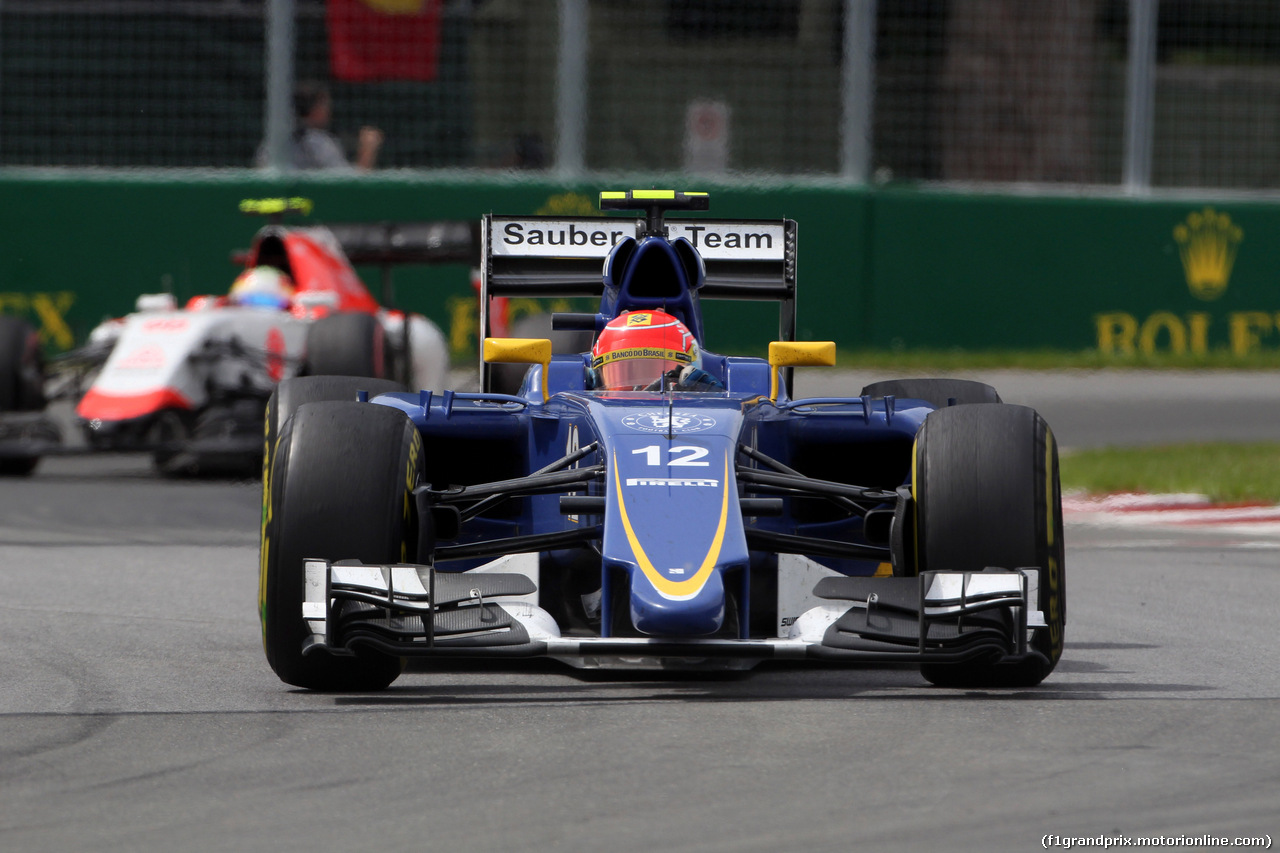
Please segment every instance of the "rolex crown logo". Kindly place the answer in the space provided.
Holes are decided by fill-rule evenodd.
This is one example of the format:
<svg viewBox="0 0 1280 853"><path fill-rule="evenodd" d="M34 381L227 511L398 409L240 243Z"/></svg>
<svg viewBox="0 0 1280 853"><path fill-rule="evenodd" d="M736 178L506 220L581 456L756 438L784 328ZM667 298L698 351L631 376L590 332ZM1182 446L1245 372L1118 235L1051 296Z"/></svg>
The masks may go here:
<svg viewBox="0 0 1280 853"><path fill-rule="evenodd" d="M1207 301L1219 298L1227 287L1239 244L1243 237L1243 230L1233 223L1228 214L1216 212L1211 206L1200 211L1191 213L1183 224L1176 225L1172 232L1178 244L1186 280L1192 295Z"/></svg>

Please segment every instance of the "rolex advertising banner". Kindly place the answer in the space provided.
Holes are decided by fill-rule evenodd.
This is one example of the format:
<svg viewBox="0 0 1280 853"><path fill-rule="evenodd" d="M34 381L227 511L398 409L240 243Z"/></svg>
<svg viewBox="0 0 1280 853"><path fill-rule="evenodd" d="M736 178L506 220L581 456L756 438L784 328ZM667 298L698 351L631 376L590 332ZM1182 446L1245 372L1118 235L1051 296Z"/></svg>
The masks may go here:
<svg viewBox="0 0 1280 853"><path fill-rule="evenodd" d="M1280 226L1280 202L1030 197L933 193L882 192L873 201L875 223L870 252L875 264L860 337L874 347L995 349L1098 349L1107 354L1205 353L1224 350L1243 356L1262 349L1280 349L1280 243L1270 237Z"/></svg>
<svg viewBox="0 0 1280 853"><path fill-rule="evenodd" d="M852 349L1097 350L1112 355L1227 352L1241 357L1280 348L1280 200L1005 195L843 186L717 186L708 182L683 188L710 192L710 218L753 220L788 218L797 220L797 333L803 339L836 341L844 352ZM237 273L231 258L265 222L240 213L240 199L276 195L306 196L315 203L307 224L474 219L484 215L598 217L598 191L623 186L472 178L422 176L376 180L291 180L285 185L263 178L0 176L0 312L20 316L36 327L50 355L73 348L105 316L130 312L139 294L169 290L182 302L196 294L225 293ZM459 364L475 359L478 313L471 271L466 264L396 268L393 294L398 306L427 313L445 330ZM777 310L767 303L708 301L704 305L709 349L729 354L761 354L778 333ZM710 230L693 214L670 219L673 230L714 254L768 243L766 233L737 236ZM612 231L583 229L539 235L513 228L506 239L555 244L612 239ZM559 305L512 299L508 319L545 310L590 310L589 304ZM382 270L359 268L366 281L377 291ZM625 223L626 216L613 213L605 222Z"/></svg>

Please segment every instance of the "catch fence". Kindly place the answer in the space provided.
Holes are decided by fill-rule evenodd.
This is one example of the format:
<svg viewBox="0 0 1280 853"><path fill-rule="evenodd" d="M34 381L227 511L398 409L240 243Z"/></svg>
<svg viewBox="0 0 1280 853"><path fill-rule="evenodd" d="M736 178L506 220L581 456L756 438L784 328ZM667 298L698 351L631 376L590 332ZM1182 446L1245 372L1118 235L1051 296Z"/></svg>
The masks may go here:
<svg viewBox="0 0 1280 853"><path fill-rule="evenodd" d="M740 0L17 0L0 0L0 168L43 167L246 169L260 160L283 170L293 125L291 90L297 81L320 80L332 93L332 133L353 157L361 127L377 127L385 138L377 158L378 169L528 171L576 176L588 173L830 179L851 183L926 182L985 184L1269 190L1280 188L1280 5L1269 0Z"/></svg>

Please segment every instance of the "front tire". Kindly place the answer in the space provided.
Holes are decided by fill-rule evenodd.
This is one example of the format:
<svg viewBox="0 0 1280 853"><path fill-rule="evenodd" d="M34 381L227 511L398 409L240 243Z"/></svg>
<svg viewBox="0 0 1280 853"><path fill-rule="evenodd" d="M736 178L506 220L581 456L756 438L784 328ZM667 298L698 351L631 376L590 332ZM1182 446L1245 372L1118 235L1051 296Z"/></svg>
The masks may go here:
<svg viewBox="0 0 1280 853"><path fill-rule="evenodd" d="M0 315L0 412L33 412L42 410L45 405L43 363L38 334L29 324L15 317ZM25 476L32 473L40 460L39 456L0 457L0 476Z"/></svg>
<svg viewBox="0 0 1280 853"><path fill-rule="evenodd" d="M267 513L272 491L271 481L272 469L279 438L284 426L300 407L306 403L338 401L355 402L360 391L366 391L370 399L382 393L405 390L403 386L389 380L343 376L309 376L286 379L278 384L268 400L264 420L264 445L261 459L263 491L262 504L264 508L261 531L261 542L265 542Z"/></svg>
<svg viewBox="0 0 1280 853"><path fill-rule="evenodd" d="M924 664L921 675L935 685L955 687L1032 687L1052 673L1062 653L1065 622L1064 544L1057 448L1052 431L1034 408L1002 404L952 406L929 413L916 439L913 493L916 512L917 570L979 572L990 565L1008 569L1037 566L1040 570L1036 606L1044 615L1047 626L1032 630L1026 655L953 664Z"/></svg>
<svg viewBox="0 0 1280 853"><path fill-rule="evenodd" d="M416 548L416 512L411 494L421 477L422 442L415 426L403 412L384 406L351 402L324 402L302 405L281 431L265 490L260 558L260 611L266 656L271 667L285 683L315 691L367 691L384 689L402 671L402 659L371 649L357 649L355 657L342 657L320 650L304 656L301 649L311 630L302 617L304 590L303 558L356 559L366 563L402 563Z"/></svg>

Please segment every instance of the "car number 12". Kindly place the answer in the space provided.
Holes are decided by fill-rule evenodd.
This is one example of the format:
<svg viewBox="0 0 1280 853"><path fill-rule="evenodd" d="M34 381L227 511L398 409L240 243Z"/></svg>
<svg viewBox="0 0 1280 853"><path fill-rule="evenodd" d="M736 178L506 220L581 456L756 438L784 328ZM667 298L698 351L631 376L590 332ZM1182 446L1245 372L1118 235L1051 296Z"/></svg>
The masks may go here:
<svg viewBox="0 0 1280 853"><path fill-rule="evenodd" d="M709 466L709 461L698 461L708 454L708 448L684 445L669 447L668 451L671 457L666 464L670 466ZM661 447L656 444L632 450L633 455L646 455L646 465L653 466L661 466Z"/></svg>

